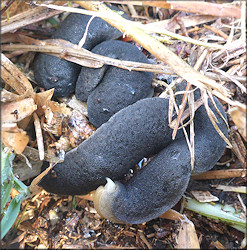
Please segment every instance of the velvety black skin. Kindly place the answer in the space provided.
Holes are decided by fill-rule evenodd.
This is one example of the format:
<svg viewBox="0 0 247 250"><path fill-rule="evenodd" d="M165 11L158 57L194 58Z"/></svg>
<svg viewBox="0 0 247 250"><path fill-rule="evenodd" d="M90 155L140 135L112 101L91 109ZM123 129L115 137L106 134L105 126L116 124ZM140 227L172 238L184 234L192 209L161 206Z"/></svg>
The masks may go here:
<svg viewBox="0 0 247 250"><path fill-rule="evenodd" d="M164 206L164 200L159 200L159 197L166 197L166 202L170 205L177 201L187 187L190 174L190 155L183 139L183 133L178 133L176 141L171 141L171 135L172 131L168 126L168 100L160 98L146 98L135 103L121 110L111 117L109 121L104 124L87 140L82 143L76 148L66 154L64 162L56 165L53 169L57 177L53 178L54 174L48 173L39 184L48 192L67 195L86 194L101 185L106 183L106 177L116 180L121 178L131 168L143 158L161 152L157 159L151 161L151 167L147 167L142 170L128 183L122 189L127 191L128 195L133 198L133 207L137 207L140 199L144 199L143 208L159 212L158 208ZM212 168L223 152L225 147L225 143L219 136L210 122L203 107L201 107L196 113L195 121L196 125L195 140L195 172L202 172ZM124 209L130 210L129 203L130 198L125 201L124 195L120 192L121 199L114 199L121 203L114 204L114 212L120 209L123 217L127 217L130 215ZM219 125L225 135L227 134L226 126L220 117L216 115L220 122ZM177 185L168 187L166 180ZM220 111L224 110L218 101L216 101ZM150 206L150 202L157 205L155 208ZM142 195L153 199L153 201L144 198ZM163 194L165 189L170 194ZM167 153L162 151L162 149L167 150ZM138 194L141 189L143 194ZM121 207L125 207L122 212ZM120 212L116 212L118 217ZM174 193L176 197L172 197Z"/></svg>
<svg viewBox="0 0 247 250"><path fill-rule="evenodd" d="M105 176L115 180L121 178L124 174L144 157L155 154L165 147L171 140L171 130L168 126L168 119L167 114L168 100L157 98L146 98L135 103L121 110L110 118L109 121L104 124L90 137L76 148L66 154L64 162L56 165L53 169L56 172L57 178L53 179L51 174L46 175L40 184L45 189L50 192L60 194L86 194L106 182Z"/></svg>
<svg viewBox="0 0 247 250"><path fill-rule="evenodd" d="M74 92L75 88L75 85L81 66L76 64L54 56L48 55L42 53L38 55L38 56L34 63L34 75L38 85L46 89L55 88L54 96L67 96ZM66 18L58 29L51 38L56 39L63 39L69 41L74 44L78 44L82 38L84 34L85 29L91 16L80 14L72 13ZM97 17L92 20L89 27L86 40L83 48L90 50L95 46L103 41L118 38L123 34L100 18ZM121 11L117 7L112 7L112 9Z"/></svg>
<svg viewBox="0 0 247 250"><path fill-rule="evenodd" d="M185 139L181 138L172 142L165 148L148 164L124 185L118 182L118 188L114 195L112 206L112 211L117 219L129 224L137 224L146 222L159 216L171 208L179 201L186 189L190 178L190 153ZM224 151L226 144L217 133L207 116L205 108L201 107L196 113L195 120L195 164L193 173L199 173L204 172L212 168L216 163ZM227 129L222 119L217 115L220 122L219 126L223 133L227 136ZM215 99L217 106L222 113L225 114L222 105ZM209 106L215 111L211 105Z"/></svg>
<svg viewBox="0 0 247 250"><path fill-rule="evenodd" d="M114 114L125 107L132 104L141 99L153 96L152 80L153 78L153 73L147 72L130 71L111 66L103 66L102 68L98 69L83 67L82 68L76 84L76 98L82 101L86 101L88 99L87 104L89 120L94 126L98 127L107 121ZM98 54L116 59L145 63L149 63L149 62L145 55L135 46L125 42L119 41L105 41L93 48L92 52Z"/></svg>

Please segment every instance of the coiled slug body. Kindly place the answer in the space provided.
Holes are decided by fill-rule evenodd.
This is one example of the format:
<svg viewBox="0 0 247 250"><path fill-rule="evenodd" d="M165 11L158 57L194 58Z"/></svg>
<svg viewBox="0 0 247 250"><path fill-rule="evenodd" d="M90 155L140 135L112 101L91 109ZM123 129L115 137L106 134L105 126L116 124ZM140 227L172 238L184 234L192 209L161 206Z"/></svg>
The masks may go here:
<svg viewBox="0 0 247 250"><path fill-rule="evenodd" d="M111 117L109 121L105 123L87 140L82 143L75 149L66 154L64 162L57 165L52 169L56 172L57 179L53 179L51 174L47 174L39 184L48 191L53 193L71 195L87 193L106 183L106 177L114 181L114 185L106 186L106 188L100 187L95 197L96 209L105 217L113 221L133 224L148 221L162 214L176 204L186 189L190 178L190 155L187 144L182 133L178 133L176 140L172 141L171 136L172 131L168 125L168 100L160 98L145 98L121 110ZM206 171L213 167L222 154L226 145L211 123L203 106L196 111L194 119L195 125L195 163L194 172L198 173ZM157 154L148 165L143 168L132 178L128 182L123 184L119 181L128 171L143 158ZM227 128L220 116L216 114L219 128L227 135ZM223 106L215 99L218 108L224 114ZM216 113L213 105L209 102L210 108Z"/></svg>
<svg viewBox="0 0 247 250"><path fill-rule="evenodd" d="M102 68L97 69L82 67L79 65L51 55L39 54L34 64L34 74L37 84L46 89L55 88L54 97L67 96L75 92L76 98L82 101L88 101L88 107L89 119L94 126L98 127L108 120L113 114L125 107L139 100L147 97L151 97L153 93L152 84L153 73L147 72L130 71L111 66L104 65ZM96 17L90 23L83 48L98 54L116 59L133 61L145 63L150 63L145 55L135 46L128 43L114 40L122 36L121 32L116 29L100 18ZM66 18L58 29L51 38L56 39L64 39L74 44L78 44L83 36L91 16L72 13ZM115 11L120 9L112 7Z"/></svg>

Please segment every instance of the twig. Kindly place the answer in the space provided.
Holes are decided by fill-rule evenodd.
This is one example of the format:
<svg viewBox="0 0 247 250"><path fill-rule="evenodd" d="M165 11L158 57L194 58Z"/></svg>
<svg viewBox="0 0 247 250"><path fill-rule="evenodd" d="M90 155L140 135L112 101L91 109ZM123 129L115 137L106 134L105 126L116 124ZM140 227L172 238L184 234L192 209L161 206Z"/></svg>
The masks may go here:
<svg viewBox="0 0 247 250"><path fill-rule="evenodd" d="M234 178L237 177L244 178L246 175L246 169L228 169L224 170L218 170L210 171L197 175L193 175L191 178L194 180L203 180L220 179Z"/></svg>
<svg viewBox="0 0 247 250"><path fill-rule="evenodd" d="M16 1L12 0L7 0L4 7L1 9L1 15L3 15L3 13Z"/></svg>

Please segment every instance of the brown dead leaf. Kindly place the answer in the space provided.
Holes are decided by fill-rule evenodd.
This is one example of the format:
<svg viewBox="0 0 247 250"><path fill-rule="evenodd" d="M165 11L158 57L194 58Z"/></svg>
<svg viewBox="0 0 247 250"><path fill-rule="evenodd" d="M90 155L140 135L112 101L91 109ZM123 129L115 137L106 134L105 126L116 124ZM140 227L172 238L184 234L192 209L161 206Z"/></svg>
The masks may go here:
<svg viewBox="0 0 247 250"><path fill-rule="evenodd" d="M37 105L35 105L34 101L32 98L28 98L19 101L7 103L3 103L1 106L1 112L2 118L1 116L2 123L5 123L18 122L25 118L25 117L29 116L37 109Z"/></svg>
<svg viewBox="0 0 247 250"><path fill-rule="evenodd" d="M13 124L10 124L6 123L2 125L2 130L1 134L2 138L2 143L3 141L4 145L12 149L17 154L21 154L24 150L29 141L29 137L26 132L21 129L18 128L17 125L12 123Z"/></svg>

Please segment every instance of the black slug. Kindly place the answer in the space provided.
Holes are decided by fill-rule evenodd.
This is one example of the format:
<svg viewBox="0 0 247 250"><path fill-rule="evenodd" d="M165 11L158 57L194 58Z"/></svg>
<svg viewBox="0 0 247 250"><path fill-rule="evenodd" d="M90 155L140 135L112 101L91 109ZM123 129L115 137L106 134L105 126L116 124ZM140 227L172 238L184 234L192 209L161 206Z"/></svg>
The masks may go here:
<svg viewBox="0 0 247 250"><path fill-rule="evenodd" d="M143 98L152 97L153 93L152 82L153 74L149 72L144 72L127 70L105 65L99 69L95 69L84 67L82 67L81 71L76 84L76 98L82 101L87 101L88 114L90 122L95 126L98 127L107 121L115 113L125 107ZM105 41L93 48L92 52L109 57L122 60L139 62L144 63L149 63L149 62L145 55L135 46L125 42L119 41Z"/></svg>
<svg viewBox="0 0 247 250"><path fill-rule="evenodd" d="M94 126L99 127L109 119L115 113L125 107L132 104L141 99L153 96L152 81L153 73L147 72L141 72L121 69L116 67L105 65L98 69L83 67L76 64L51 55L39 54L34 64L34 75L38 85L46 89L55 88L54 95L55 97L71 95L75 90L76 98L82 101L87 101L88 107L88 116L90 121ZM116 59L145 63L149 62L145 55L135 46L125 42L112 40L121 36L121 32L116 29L100 18L94 18L90 24L83 48L90 50L95 53ZM71 42L77 45L83 36L90 17L90 16L78 14L70 14L63 22L52 38L57 39L63 39ZM112 7L115 11L120 9Z"/></svg>
<svg viewBox="0 0 247 250"><path fill-rule="evenodd" d="M181 131L173 142L171 138L172 131L168 125L168 100L161 98L145 98L121 110L114 115L105 123L88 139L66 154L64 162L56 165L53 169L57 175L55 179L50 172L43 178L39 185L49 192L64 195L86 194L98 188L95 195L95 207L102 216L114 222L134 224L148 221L162 214L176 204L186 190L190 177L190 155L187 144ZM195 162L194 173L200 173L206 171L213 167L224 151L226 144L216 131L208 117L204 105L197 110L194 118L195 128ZM143 158L157 154L151 161L127 182L123 184L119 181L128 171ZM217 113L210 100L209 105L214 112L219 122L218 126L227 137L227 128L223 120ZM215 97L215 103L222 114L226 117L224 110L219 101ZM108 183L104 186L99 186L106 183L106 178Z"/></svg>
<svg viewBox="0 0 247 250"><path fill-rule="evenodd" d="M76 64L54 56L50 55L43 54L39 54L37 58L34 63L34 73L35 79L39 86L43 87L46 89L55 88L54 96L67 96L74 92L75 88L75 85L81 66ZM74 44L78 44L82 38L89 20L90 20L91 16L81 14L71 13L66 18L51 38L56 39L63 39L68 41ZM83 48L90 50L95 46L100 43L107 40L118 38L123 34L115 28L110 25L105 21L100 18L95 17L89 26L86 40L83 46ZM112 7L115 10L119 10L118 8Z"/></svg>

